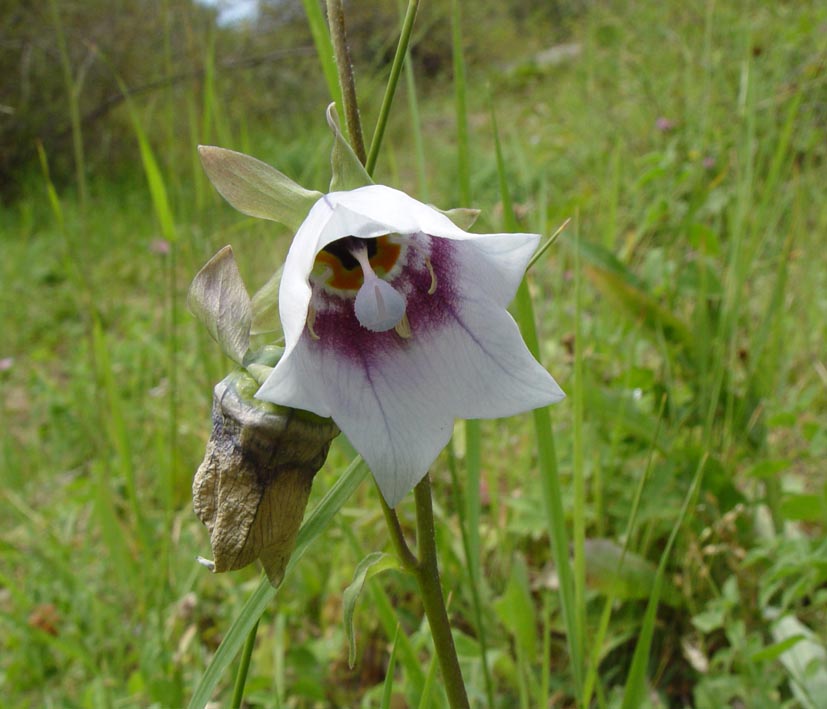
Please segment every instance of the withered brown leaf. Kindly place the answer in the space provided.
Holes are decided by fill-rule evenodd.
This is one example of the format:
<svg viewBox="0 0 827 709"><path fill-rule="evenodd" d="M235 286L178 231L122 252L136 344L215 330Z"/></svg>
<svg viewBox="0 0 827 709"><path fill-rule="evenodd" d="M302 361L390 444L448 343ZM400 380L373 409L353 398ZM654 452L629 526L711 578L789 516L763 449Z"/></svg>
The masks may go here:
<svg viewBox="0 0 827 709"><path fill-rule="evenodd" d="M210 566L213 571L220 572L238 569L260 559L271 583L276 587L281 581L303 518L314 476L324 463L332 440L340 431L331 420L319 418L307 413L273 405L252 398L259 385L245 370L239 370L229 375L215 387L213 403L213 428L204 459L196 473L193 485L193 501L196 514L209 530L214 560Z"/></svg>

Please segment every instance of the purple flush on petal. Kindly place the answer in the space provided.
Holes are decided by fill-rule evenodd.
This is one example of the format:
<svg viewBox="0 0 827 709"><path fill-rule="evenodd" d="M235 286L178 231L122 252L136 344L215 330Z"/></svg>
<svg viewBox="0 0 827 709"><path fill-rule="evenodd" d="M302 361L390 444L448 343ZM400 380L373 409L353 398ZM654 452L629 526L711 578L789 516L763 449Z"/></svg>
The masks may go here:
<svg viewBox="0 0 827 709"><path fill-rule="evenodd" d="M410 331L416 336L421 336L437 328L447 320L456 308L452 303L455 266L453 251L462 246L457 243L424 235L411 235L407 249L402 257L405 261L404 266L390 282L381 281L404 299L402 315L406 318ZM312 349L337 351L352 361L362 361L407 347L409 341L394 328L395 323L381 330L368 328L360 319L358 296L328 290L323 285L313 284L313 306L315 311L312 336L307 330L304 336L309 338ZM426 259L422 254L423 250L428 254Z"/></svg>

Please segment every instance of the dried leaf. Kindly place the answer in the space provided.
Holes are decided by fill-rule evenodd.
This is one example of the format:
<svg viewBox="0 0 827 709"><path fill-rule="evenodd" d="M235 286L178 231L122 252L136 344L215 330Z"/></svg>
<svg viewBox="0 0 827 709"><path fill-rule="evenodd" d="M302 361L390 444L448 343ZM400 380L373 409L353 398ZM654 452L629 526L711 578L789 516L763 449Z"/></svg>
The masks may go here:
<svg viewBox="0 0 827 709"><path fill-rule="evenodd" d="M262 402L252 397L259 385L246 371L240 370L231 374L215 387L213 406L213 428L204 459L196 473L193 485L193 501L196 514L209 530L214 561L210 567L215 573L238 569L260 559L272 584L279 585L293 549L306 506L314 476L324 463L332 440L340 432L332 420Z"/></svg>

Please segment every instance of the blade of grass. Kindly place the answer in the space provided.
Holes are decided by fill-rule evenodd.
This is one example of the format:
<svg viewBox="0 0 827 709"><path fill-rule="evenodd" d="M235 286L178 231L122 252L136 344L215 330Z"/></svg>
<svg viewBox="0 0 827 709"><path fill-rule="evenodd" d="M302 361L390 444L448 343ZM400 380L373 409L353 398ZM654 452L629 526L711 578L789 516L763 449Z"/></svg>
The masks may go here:
<svg viewBox="0 0 827 709"><path fill-rule="evenodd" d="M426 673L419 705L419 709L429 709L432 705L433 700L432 696L434 689L434 678L436 674L437 662L437 653L432 653L431 659Z"/></svg>
<svg viewBox="0 0 827 709"><path fill-rule="evenodd" d="M397 642L399 637L400 629L398 624L396 630L391 646L391 650L388 662L380 705L381 709L390 709L392 700L394 683L394 675L396 662L397 648Z"/></svg>
<svg viewBox="0 0 827 709"><path fill-rule="evenodd" d="M634 531L643 491L651 473L655 454L658 450L655 444L660 432L666 407L666 395L661 400L657 426L649 452L646 468L637 485L623 536L624 542L621 554L617 564L616 574L619 574ZM592 636L594 638L585 680L583 696L583 706L590 706L592 692L595 687L600 660L600 652L608 627L615 598L614 593L609 593L606 597L597 630Z"/></svg>
<svg viewBox="0 0 827 709"><path fill-rule="evenodd" d="M452 32L454 82L457 140L457 166L459 197L459 203L463 206L470 206L470 166L466 92L466 76L465 63L462 48L462 24L460 4L459 0L452 0L452 12L451 16Z"/></svg>
<svg viewBox="0 0 827 709"><path fill-rule="evenodd" d="M410 49L408 49L406 61L404 65L407 98L411 124L411 134L414 144L414 152L416 163L417 182L420 199L427 203L429 199L429 194L426 167L425 153L422 133L422 129L413 64L410 58Z"/></svg>
<svg viewBox="0 0 827 709"><path fill-rule="evenodd" d="M549 407L543 407L533 411L541 486L549 533L559 580L559 590L576 697L582 696L583 682L583 657L584 637L580 634L576 608L572 567L569 555L569 549L555 447ZM518 289L514 302L517 321L530 352L539 360L540 350L531 296L525 278ZM492 100L490 108L505 229L512 231L519 231L508 186L503 155Z"/></svg>
<svg viewBox="0 0 827 709"><path fill-rule="evenodd" d="M582 274L579 249L575 247L575 320L574 327L575 335L573 401L573 461L572 465L573 485L573 500L572 521L575 618L577 625L576 631L580 638L586 638L585 598L586 582L585 545L586 492L585 487L584 446L584 354L586 346L583 340L582 319L583 302L582 289ZM576 220L574 232L575 244L579 243L579 224Z"/></svg>
<svg viewBox="0 0 827 709"><path fill-rule="evenodd" d="M57 45L64 85L66 90L69 109L71 133L77 185L82 209L85 210L88 199L88 195L80 109L80 95L83 81L82 77L73 76L71 62L59 7L58 0L50 0L49 5L57 41Z"/></svg>
<svg viewBox="0 0 827 709"><path fill-rule="evenodd" d="M248 634L243 647L233 691L231 702L232 709L239 709L242 703L244 691L252 653L255 646L257 632L260 619L256 621Z"/></svg>
<svg viewBox="0 0 827 709"><path fill-rule="evenodd" d="M190 709L203 709L209 701L214 690L223 675L241 648L253 627L258 621L277 592L265 577L246 603L228 631L198 684L188 705ZM285 577L290 574L309 547L325 530L368 473L360 458L356 457L305 521L298 533L294 552L285 570Z"/></svg>
<svg viewBox="0 0 827 709"><path fill-rule="evenodd" d="M644 705L646 693L647 668L654 631L658 604L667 562L676 539L686 517L690 505L697 495L708 457L704 455L701 459L674 526L660 559L655 579L644 617L627 679L622 705L622 709L636 709Z"/></svg>
<svg viewBox="0 0 827 709"><path fill-rule="evenodd" d="M493 684L487 660L487 645L482 606L479 591L482 583L480 562L481 546L479 529L480 523L481 448L482 444L481 423L477 420L465 420L466 445L465 464L466 479L465 484L465 505L457 508L465 544L466 561L471 582L473 604L480 651L480 657L488 705L493 707L494 699ZM466 95L466 75L463 48L462 18L459 0L452 0L451 12L455 105L457 140L457 169L459 192L459 204L466 207L471 205L471 194L469 138Z"/></svg>
<svg viewBox="0 0 827 709"><path fill-rule="evenodd" d="M143 168L150 192L154 212L164 238L170 246L166 262L166 326L167 386L168 407L167 420L168 458L165 465L160 466L162 494L166 527L170 526L175 512L174 505L176 476L179 470L178 419L178 329L179 317L177 275L177 264L179 241L174 215L163 174L143 127L140 117L122 79L115 73L117 82L123 94L138 144ZM170 545L168 537L164 535L158 553L161 562L158 567L166 568L169 559Z"/></svg>
<svg viewBox="0 0 827 709"><path fill-rule="evenodd" d="M480 568L479 517L479 492L477 492L476 511L477 523L472 527L478 531L476 535L477 543L476 552L472 551L472 543L469 532L473 525L465 522L470 519L469 509L471 505L464 502L462 488L470 489L470 485L460 486L457 470L456 459L450 448L448 458L456 509L458 513L460 530L465 558L474 615L474 622L477 630L480 650L480 657L487 697L490 707L493 696L493 686L487 661L487 636L483 619L481 592L483 581ZM466 472L470 466L467 460L468 452L467 435L473 435L474 431L466 426ZM479 461L476 465L477 491L479 491ZM476 444L478 455L480 446L478 440Z"/></svg>
<svg viewBox="0 0 827 709"><path fill-rule="evenodd" d="M381 145L399 78L403 65L408 54L408 47L418 7L419 0L409 0L400 35L399 41L393 61L391 69L368 154L365 166L369 176L373 174Z"/></svg>
<svg viewBox="0 0 827 709"><path fill-rule="evenodd" d="M127 501L145 553L149 553L153 548L152 535L141 507L133 459L133 454L130 436L124 414L121 395L116 382L104 333L99 320L96 316L93 323L93 341L95 357L102 388L106 397L105 408L101 413L101 425L107 433L118 462L117 469L124 482Z"/></svg>
<svg viewBox="0 0 827 709"><path fill-rule="evenodd" d="M301 0L308 20L310 29L331 99L335 102L338 114L343 115L344 104L338 78L338 73L334 57L334 51L327 23L318 0Z"/></svg>

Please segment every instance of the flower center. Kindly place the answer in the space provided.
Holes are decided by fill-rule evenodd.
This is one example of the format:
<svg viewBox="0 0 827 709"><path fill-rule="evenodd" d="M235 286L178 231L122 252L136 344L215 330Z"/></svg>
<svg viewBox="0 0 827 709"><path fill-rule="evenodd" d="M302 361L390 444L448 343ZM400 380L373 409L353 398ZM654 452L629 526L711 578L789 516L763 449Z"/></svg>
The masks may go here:
<svg viewBox="0 0 827 709"><path fill-rule="evenodd" d="M314 271L327 289L338 291L358 291L363 283L363 273L356 258L352 254L352 250L360 244L365 249L372 268L385 277L394 269L402 252L402 245L387 234L374 239L365 240L348 237L334 241L317 254Z"/></svg>
<svg viewBox="0 0 827 709"><path fill-rule="evenodd" d="M360 241L352 244L349 250L350 255L356 260L361 268L363 277L363 284L359 289L354 302L354 308L357 319L362 326L373 332L383 332L397 327L405 317L406 303L406 298L387 282L379 278L372 268L365 243Z"/></svg>

